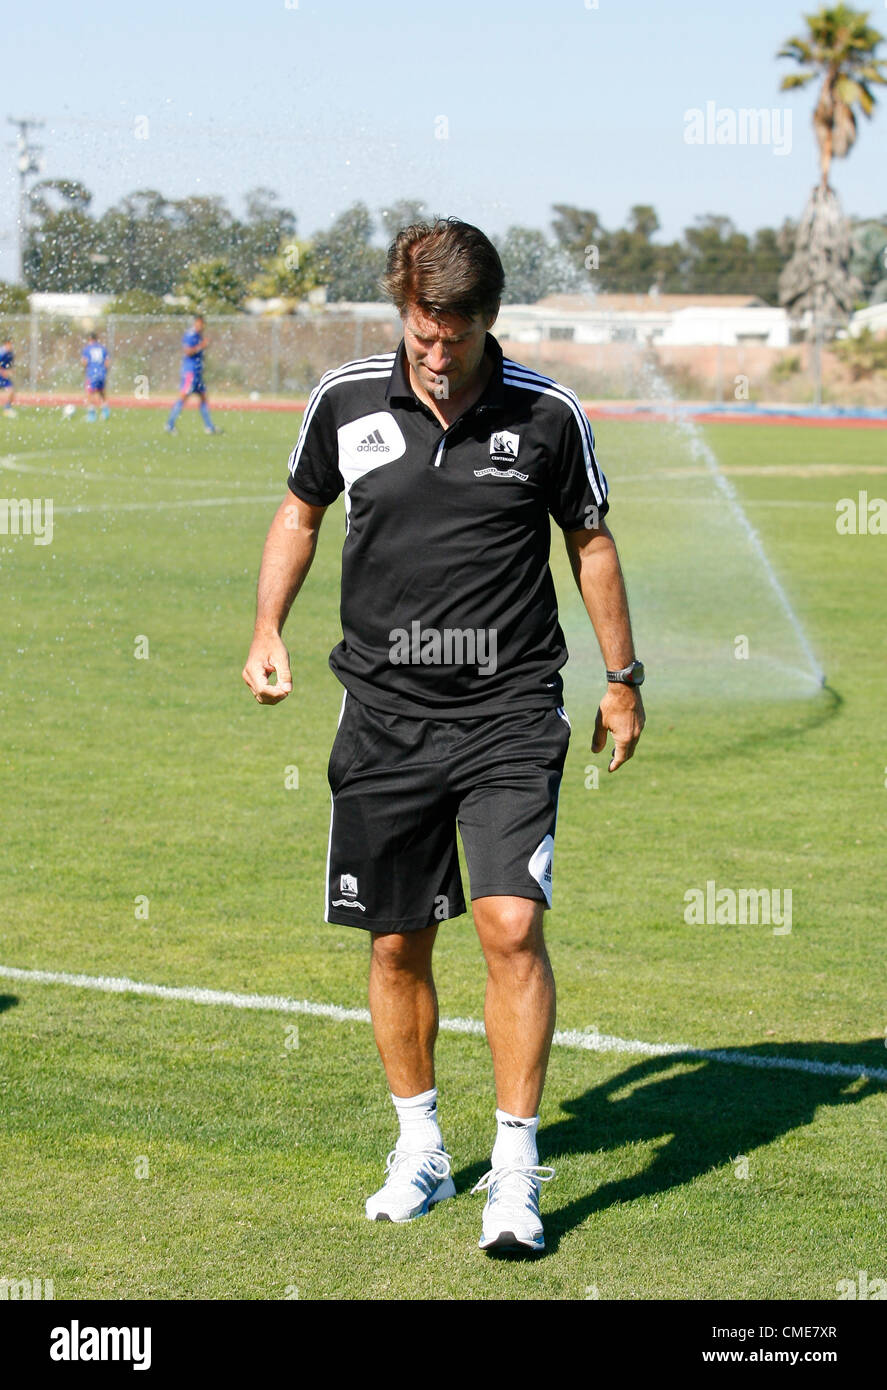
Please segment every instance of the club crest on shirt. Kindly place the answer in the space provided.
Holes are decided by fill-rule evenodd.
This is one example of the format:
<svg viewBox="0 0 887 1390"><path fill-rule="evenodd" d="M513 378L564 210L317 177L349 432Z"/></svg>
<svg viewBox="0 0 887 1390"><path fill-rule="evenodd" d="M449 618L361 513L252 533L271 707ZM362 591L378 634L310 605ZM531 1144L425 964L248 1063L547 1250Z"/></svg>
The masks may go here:
<svg viewBox="0 0 887 1390"><path fill-rule="evenodd" d="M490 458L498 462L514 463L517 459L519 448L519 434L503 431L494 432L490 440Z"/></svg>

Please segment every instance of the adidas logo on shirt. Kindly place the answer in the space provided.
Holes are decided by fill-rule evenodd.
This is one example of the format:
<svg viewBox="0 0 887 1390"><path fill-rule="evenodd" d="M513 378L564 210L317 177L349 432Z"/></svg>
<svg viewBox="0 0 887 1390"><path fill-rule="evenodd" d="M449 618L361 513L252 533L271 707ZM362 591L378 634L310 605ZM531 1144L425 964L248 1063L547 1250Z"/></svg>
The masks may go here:
<svg viewBox="0 0 887 1390"><path fill-rule="evenodd" d="M383 437L378 429L374 429L371 433L364 438L356 447L356 452L360 453L375 452L391 452L391 447L385 442Z"/></svg>

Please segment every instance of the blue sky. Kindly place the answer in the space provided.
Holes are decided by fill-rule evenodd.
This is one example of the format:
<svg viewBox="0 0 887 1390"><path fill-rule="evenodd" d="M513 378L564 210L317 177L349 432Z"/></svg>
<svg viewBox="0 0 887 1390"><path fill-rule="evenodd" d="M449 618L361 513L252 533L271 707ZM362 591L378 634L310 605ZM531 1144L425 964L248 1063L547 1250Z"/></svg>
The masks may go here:
<svg viewBox="0 0 887 1390"><path fill-rule="evenodd" d="M79 177L92 191L99 211L133 188L155 187L170 196L218 192L238 211L248 187L271 185L297 214L300 234L309 235L358 198L374 209L399 197L421 197L433 212L457 214L496 234L515 222L548 229L551 203L568 202L595 209L606 226L619 225L634 202L653 203L669 239L704 212L728 214L745 231L798 214L817 173L810 92L780 94L779 78L791 65L774 59L782 40L803 29L803 0L747 0L736 6L705 0L536 0L456 0L419 5L396 0L200 0L82 7L48 0L38 6L11 6L4 15L4 117L44 117L45 176ZM711 101L720 108L778 108L792 112L791 152L780 156L771 145L692 145L685 142L685 112ZM885 114L880 108L872 122L863 121L858 147L834 168L833 181L849 213L879 216L887 211L884 177ZM5 148L0 175L0 278L12 275L16 187L13 150ZM872 4L873 22L887 33L887 11ZM138 117L148 117L147 139L135 138Z"/></svg>

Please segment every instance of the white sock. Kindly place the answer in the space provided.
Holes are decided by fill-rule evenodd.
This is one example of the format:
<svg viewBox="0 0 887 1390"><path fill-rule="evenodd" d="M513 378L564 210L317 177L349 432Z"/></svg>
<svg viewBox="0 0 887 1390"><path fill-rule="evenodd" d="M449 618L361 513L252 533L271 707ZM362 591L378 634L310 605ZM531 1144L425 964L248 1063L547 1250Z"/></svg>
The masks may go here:
<svg viewBox="0 0 887 1390"><path fill-rule="evenodd" d="M402 1098L390 1093L400 1122L400 1134L395 1148L402 1152L418 1152L445 1148L437 1119L437 1088L434 1088L409 1098Z"/></svg>
<svg viewBox="0 0 887 1390"><path fill-rule="evenodd" d="M497 1109L496 1113L497 1127L497 1135L492 1154L491 1166L494 1168L506 1166L534 1167L538 1165L538 1155L536 1137L539 1121L539 1115L529 1118L522 1118Z"/></svg>

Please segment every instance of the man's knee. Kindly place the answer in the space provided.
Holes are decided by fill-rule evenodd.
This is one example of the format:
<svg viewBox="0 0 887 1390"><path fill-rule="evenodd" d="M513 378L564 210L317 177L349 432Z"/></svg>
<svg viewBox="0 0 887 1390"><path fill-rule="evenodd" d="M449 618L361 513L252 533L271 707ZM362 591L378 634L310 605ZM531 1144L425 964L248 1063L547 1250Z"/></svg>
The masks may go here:
<svg viewBox="0 0 887 1390"><path fill-rule="evenodd" d="M508 960L523 956L535 957L544 955L543 918L543 904L534 900L519 898L477 899L473 905L476 924L482 947L489 962L496 960Z"/></svg>
<svg viewBox="0 0 887 1390"><path fill-rule="evenodd" d="M431 951L436 933L432 926L422 931L415 931L407 933L373 933L370 943L372 966L389 974L425 974L429 967Z"/></svg>

